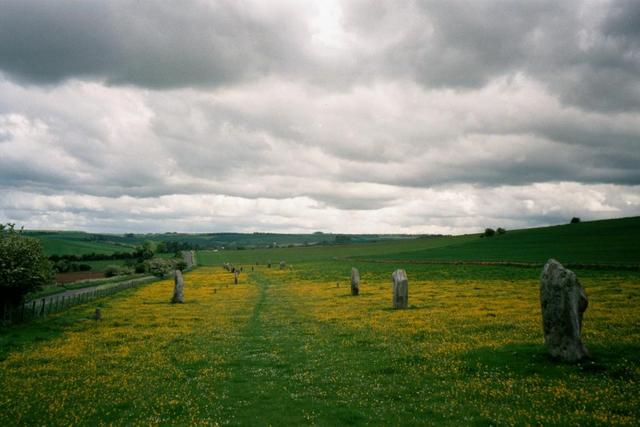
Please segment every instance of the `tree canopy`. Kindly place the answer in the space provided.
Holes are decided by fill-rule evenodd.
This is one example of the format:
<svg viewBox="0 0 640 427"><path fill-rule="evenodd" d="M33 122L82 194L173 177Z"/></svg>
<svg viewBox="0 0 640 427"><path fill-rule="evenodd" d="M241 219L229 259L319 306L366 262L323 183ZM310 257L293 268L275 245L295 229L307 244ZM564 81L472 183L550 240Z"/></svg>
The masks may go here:
<svg viewBox="0 0 640 427"><path fill-rule="evenodd" d="M41 244L37 239L31 238L22 234L22 230L16 230L13 224L0 224L0 304L19 304L27 293L35 291L48 284L52 283L54 277L51 263L44 254Z"/></svg>

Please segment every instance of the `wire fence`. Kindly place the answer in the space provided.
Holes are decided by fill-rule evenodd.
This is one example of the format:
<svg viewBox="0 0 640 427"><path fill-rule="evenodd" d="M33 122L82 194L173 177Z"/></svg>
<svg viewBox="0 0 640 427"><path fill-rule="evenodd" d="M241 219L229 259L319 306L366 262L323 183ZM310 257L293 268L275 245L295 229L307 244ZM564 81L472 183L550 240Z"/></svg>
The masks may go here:
<svg viewBox="0 0 640 427"><path fill-rule="evenodd" d="M119 292L130 288L158 280L159 278L152 276L133 279L108 286L95 287L84 290L80 289L72 294L62 295L53 295L29 301L17 306L11 306L6 304L0 307L1 313L0 319L3 325L25 322L37 318L42 317L59 312L68 308Z"/></svg>

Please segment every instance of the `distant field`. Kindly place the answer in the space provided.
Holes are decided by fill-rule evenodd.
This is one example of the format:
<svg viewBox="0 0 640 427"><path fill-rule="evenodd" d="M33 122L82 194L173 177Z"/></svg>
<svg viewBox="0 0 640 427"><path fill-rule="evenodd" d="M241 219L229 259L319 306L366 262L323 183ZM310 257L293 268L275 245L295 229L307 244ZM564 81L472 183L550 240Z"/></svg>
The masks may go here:
<svg viewBox="0 0 640 427"><path fill-rule="evenodd" d="M41 241L44 251L46 255L79 255L91 253L102 254L111 254L115 252L134 252L134 246L126 244L117 244L114 242L93 240L90 234L79 232L37 232L32 231L25 233L31 237L34 237Z"/></svg>
<svg viewBox="0 0 640 427"><path fill-rule="evenodd" d="M468 260L491 261L513 261L542 263L553 257L563 263L624 264L640 265L640 217L629 218L588 222L533 229L517 230L492 237L471 239L458 244L418 250L406 250L374 255L373 258L381 258L403 260Z"/></svg>
<svg viewBox="0 0 640 427"><path fill-rule="evenodd" d="M367 259L382 260L395 260L399 263L413 261L505 261L543 263L550 258L555 258L563 263L608 264L627 264L640 265L640 217L587 222L532 229L509 231L505 234L482 238L477 235L426 238L398 241L386 241L369 244L288 249L272 249L245 251L200 251L198 255L201 263L207 265L216 265L226 262L244 263L286 260L290 262L304 262L349 257L355 261Z"/></svg>
<svg viewBox="0 0 640 427"><path fill-rule="evenodd" d="M225 262L248 263L257 262L264 263L270 260L275 263L284 260L290 263L305 262L323 260L359 255L373 256L409 250L414 251L458 245L476 239L478 235L466 235L451 237L429 237L412 239L383 241L379 242L331 246L314 246L308 247L242 250L198 251L198 259L201 264L208 265L219 265Z"/></svg>

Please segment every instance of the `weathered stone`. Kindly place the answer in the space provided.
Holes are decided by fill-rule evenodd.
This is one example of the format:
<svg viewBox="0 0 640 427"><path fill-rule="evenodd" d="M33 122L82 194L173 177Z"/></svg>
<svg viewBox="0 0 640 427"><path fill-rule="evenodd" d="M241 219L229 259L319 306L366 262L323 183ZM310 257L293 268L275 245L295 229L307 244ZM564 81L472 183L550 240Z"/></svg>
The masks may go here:
<svg viewBox="0 0 640 427"><path fill-rule="evenodd" d="M284 269L286 266L286 262L284 261L280 261L279 266L280 269Z"/></svg>
<svg viewBox="0 0 640 427"><path fill-rule="evenodd" d="M238 284L239 276L239 271L236 270L234 273L234 284L236 285Z"/></svg>
<svg viewBox="0 0 640 427"><path fill-rule="evenodd" d="M408 279L405 270L399 269L392 273L393 287L393 301L392 299L393 308L406 308L408 305Z"/></svg>
<svg viewBox="0 0 640 427"><path fill-rule="evenodd" d="M174 291L171 303L184 303L184 285L182 273L180 270L175 270L174 283Z"/></svg>
<svg viewBox="0 0 640 427"><path fill-rule="evenodd" d="M267 268L271 268L271 261L268 261L267 264Z"/></svg>
<svg viewBox="0 0 640 427"><path fill-rule="evenodd" d="M351 291L352 295L356 296L359 295L360 276L359 273L358 269L354 267L352 267L351 274Z"/></svg>
<svg viewBox="0 0 640 427"><path fill-rule="evenodd" d="M581 333L583 314L588 305L588 300L584 290L573 272L565 268L554 259L550 259L544 267L540 281L540 297L545 345L551 355L564 361L573 362L581 360L589 356L588 351L581 341Z"/></svg>
<svg viewBox="0 0 640 427"><path fill-rule="evenodd" d="M195 251L182 251L181 253L187 269L191 269L192 268L196 265L195 256Z"/></svg>

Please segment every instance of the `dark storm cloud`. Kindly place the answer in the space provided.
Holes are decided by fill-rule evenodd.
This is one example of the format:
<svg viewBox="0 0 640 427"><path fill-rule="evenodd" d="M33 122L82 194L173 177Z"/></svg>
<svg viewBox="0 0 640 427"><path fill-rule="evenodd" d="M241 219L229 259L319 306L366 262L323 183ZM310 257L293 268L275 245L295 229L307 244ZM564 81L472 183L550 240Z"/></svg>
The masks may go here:
<svg viewBox="0 0 640 427"><path fill-rule="evenodd" d="M363 38L373 40L379 48L374 55L362 57L362 62L375 72L409 77L429 87L449 87L463 90L480 87L496 77L524 73L542 82L559 96L563 102L589 110L620 111L640 109L640 53L638 37L640 3L636 1L593 2L585 1L472 1L453 0L449 1L391 1L371 3L367 1L353 2L347 10L347 20Z"/></svg>
<svg viewBox="0 0 640 427"><path fill-rule="evenodd" d="M103 79L112 84L129 84L158 88L224 84L285 69L296 69L296 55L301 55L299 42L305 38L304 29L296 25L297 21L275 8L265 8L264 13L244 8L242 2L232 1L207 2L197 1L182 1L178 4L158 1L141 2L124 0L106 1L91 0L87 1L7 0L0 3L0 67L18 80L52 84L72 77Z"/></svg>
<svg viewBox="0 0 640 427"><path fill-rule="evenodd" d="M178 6L165 2L111 1L83 1L7 0L0 5L0 68L17 80L44 83L53 83L72 77L102 79L112 84L130 84L156 88L221 85L273 74L306 80L321 85L355 83L378 78L410 78L429 87L477 88L498 77L525 73L542 82L567 103L587 109L619 111L640 109L640 50L639 45L640 3L632 0L605 2L543 0L534 2L502 1L349 1L343 3L344 46L325 56L315 51L307 3L276 3L265 4L230 1L211 2L185 1Z"/></svg>

